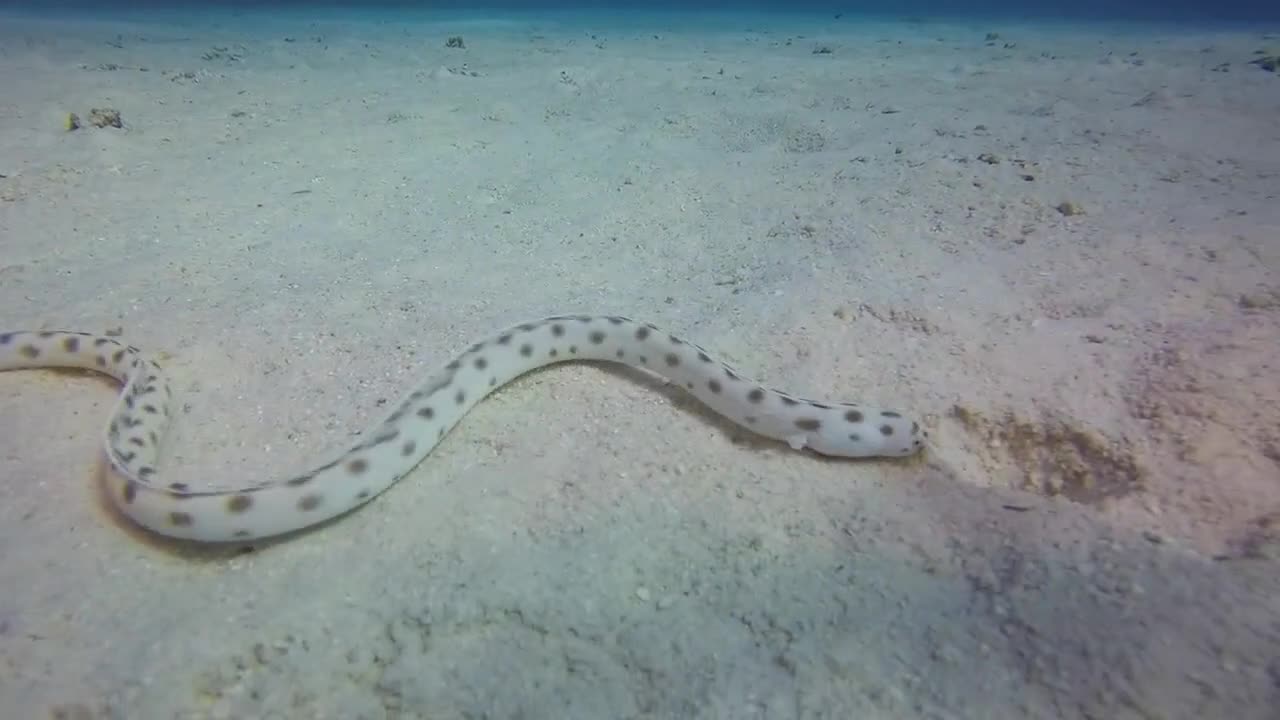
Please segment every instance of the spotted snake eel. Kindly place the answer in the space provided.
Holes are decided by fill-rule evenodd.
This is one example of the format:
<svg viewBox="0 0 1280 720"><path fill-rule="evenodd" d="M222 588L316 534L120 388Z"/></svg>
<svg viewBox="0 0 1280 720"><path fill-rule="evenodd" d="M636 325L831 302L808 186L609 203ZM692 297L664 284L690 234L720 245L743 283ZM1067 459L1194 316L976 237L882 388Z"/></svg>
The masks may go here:
<svg viewBox="0 0 1280 720"><path fill-rule="evenodd" d="M617 362L647 370L684 389L719 414L751 432L824 455L843 457L909 457L924 447L926 435L918 423L894 411L850 403L812 401L766 387L742 375L697 346L647 324L618 316L562 315L518 325L475 344L392 406L392 411L358 436L354 444L334 459L304 473L281 480L203 490L178 482L160 483L156 469L160 443L173 413L174 397L162 366L139 350L112 337L70 331L0 331L0 370L61 367L85 369L107 374L123 384L104 434L110 499L127 518L160 535L203 542L241 542L293 532L343 514L371 500L416 467L473 406L495 389L534 369L561 361L582 360Z"/></svg>

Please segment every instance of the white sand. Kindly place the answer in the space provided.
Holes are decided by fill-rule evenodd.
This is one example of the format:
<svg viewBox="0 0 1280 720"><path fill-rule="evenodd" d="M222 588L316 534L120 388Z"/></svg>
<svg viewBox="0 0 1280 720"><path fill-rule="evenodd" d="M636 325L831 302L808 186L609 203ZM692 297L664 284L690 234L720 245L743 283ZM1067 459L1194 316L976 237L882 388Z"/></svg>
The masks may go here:
<svg viewBox="0 0 1280 720"><path fill-rule="evenodd" d="M0 328L122 329L129 342L166 354L186 407L168 443L165 478L202 485L287 475L345 441L419 378L497 327L558 312L615 312L662 324L775 385L807 396L882 403L920 413L934 440L923 461L831 462L751 439L677 393L629 372L568 364L522 379L484 401L406 481L362 510L316 531L248 552L175 546L131 529L99 493L99 435L114 394L98 379L54 372L0 373L0 692L6 717L199 718L1271 718L1280 700L1280 279L1280 78L1246 63L1270 41L1255 33L1121 27L704 18L683 28L669 17L620 29L616 19L407 20L389 15L315 22L300 14L105 21L4 18L0 53ZM66 113L117 108L126 127L63 132Z"/></svg>

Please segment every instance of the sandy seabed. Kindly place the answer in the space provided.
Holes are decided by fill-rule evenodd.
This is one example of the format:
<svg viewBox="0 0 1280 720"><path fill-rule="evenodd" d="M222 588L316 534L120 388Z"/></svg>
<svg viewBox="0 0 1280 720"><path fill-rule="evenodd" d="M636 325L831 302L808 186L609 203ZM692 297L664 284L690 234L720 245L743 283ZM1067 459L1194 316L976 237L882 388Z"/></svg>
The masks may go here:
<svg viewBox="0 0 1280 720"><path fill-rule="evenodd" d="M671 389L630 371L570 363L521 378L480 404L412 474L366 507L316 531L250 548L180 546L140 532L114 512L100 487L102 427L115 397L109 384L89 375L34 371L0 373L0 694L8 718L1273 718L1280 701L1280 144L1280 77L1248 62L1278 38L1233 29L727 16L476 19L292 14L112 19L5 16L0 32L0 328L111 331L166 357L183 405L160 472L196 486L285 477L344 443L428 372L499 327L560 312L622 313L680 333L773 385L809 397L879 403L917 412L932 440L914 461L829 461L754 438Z"/></svg>

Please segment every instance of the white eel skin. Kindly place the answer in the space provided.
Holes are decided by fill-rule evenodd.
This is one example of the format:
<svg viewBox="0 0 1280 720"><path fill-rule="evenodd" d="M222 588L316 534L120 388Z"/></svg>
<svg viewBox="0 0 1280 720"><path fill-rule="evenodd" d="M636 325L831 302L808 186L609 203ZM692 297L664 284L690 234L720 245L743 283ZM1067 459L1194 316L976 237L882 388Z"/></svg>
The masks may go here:
<svg viewBox="0 0 1280 720"><path fill-rule="evenodd" d="M236 481L223 488L197 491L180 482L160 483L156 468L158 450L173 412L174 398L162 367L138 349L110 337L70 331L0 331L0 370L43 368L83 368L109 375L124 384L104 434L110 498L124 515L149 530L170 537L203 542L241 542L294 532L351 511L387 489L422 461L469 409L491 392L528 371L557 362L583 360L623 363L652 372L685 390L719 414L751 432L824 455L844 457L906 457L923 449L925 434L917 423L896 412L852 403L810 401L764 386L736 372L697 346L649 325L620 316L564 315L521 324L474 345L395 404L391 412L360 435L355 443L332 460L294 477L260 483Z"/></svg>

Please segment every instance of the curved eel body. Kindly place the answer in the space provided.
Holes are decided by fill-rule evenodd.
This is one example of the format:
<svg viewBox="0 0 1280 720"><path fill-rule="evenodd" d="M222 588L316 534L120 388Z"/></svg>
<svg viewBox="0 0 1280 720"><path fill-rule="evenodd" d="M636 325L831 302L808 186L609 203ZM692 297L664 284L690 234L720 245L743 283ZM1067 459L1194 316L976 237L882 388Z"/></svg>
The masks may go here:
<svg viewBox="0 0 1280 720"><path fill-rule="evenodd" d="M226 488L199 491L179 482L161 482L156 469L159 448L173 413L174 398L164 371L155 360L114 338L72 331L0 331L0 370L59 367L88 369L109 375L124 384L105 431L104 443L109 465L109 496L124 515L147 529L166 536L204 542L246 541L293 532L348 512L383 492L421 462L470 408L494 390L529 371L558 361L587 360L621 363L647 370L686 390L717 413L752 432L825 455L845 457L905 457L923 449L925 434L917 423L896 412L853 403L811 401L768 388L740 374L699 347L647 324L618 316L570 315L545 318L508 329L472 346L393 405L390 413L359 435L356 441L333 459L296 476L261 483L237 482Z"/></svg>

